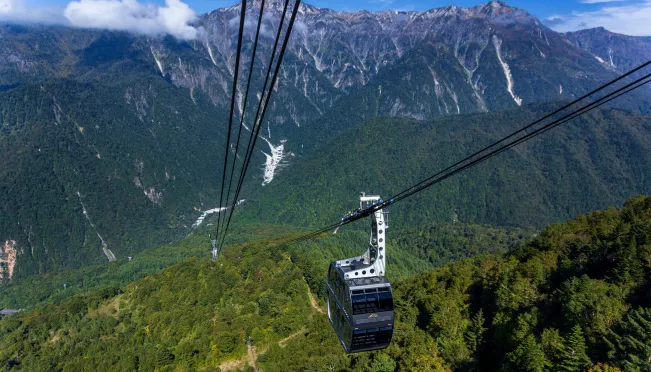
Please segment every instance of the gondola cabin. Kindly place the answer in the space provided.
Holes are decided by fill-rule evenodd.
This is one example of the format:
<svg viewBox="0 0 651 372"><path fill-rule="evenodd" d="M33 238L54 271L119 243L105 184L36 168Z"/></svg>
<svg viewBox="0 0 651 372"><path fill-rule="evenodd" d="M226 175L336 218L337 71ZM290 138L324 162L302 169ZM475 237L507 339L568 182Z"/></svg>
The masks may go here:
<svg viewBox="0 0 651 372"><path fill-rule="evenodd" d="M365 278L344 280L335 265L330 266L329 280L331 284L328 289L328 315L336 333L346 352L350 353L383 349L389 346L393 332L394 317L392 292L390 283L384 277Z"/></svg>
<svg viewBox="0 0 651 372"><path fill-rule="evenodd" d="M351 353L383 349L389 346L393 335L394 319L394 307L391 284L384 276L385 272L385 233L387 226L384 212L380 210L372 214L372 232L369 249L362 256L332 262L329 268L327 280L327 292L328 314L331 323L346 352ZM360 210L372 203L376 203L380 198L376 196L366 196L362 193Z"/></svg>

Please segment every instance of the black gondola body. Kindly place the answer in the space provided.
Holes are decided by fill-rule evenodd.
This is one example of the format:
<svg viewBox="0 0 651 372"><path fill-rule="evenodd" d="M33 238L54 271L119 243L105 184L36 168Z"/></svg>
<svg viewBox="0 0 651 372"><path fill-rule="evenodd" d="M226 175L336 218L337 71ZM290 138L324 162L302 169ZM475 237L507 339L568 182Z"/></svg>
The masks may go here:
<svg viewBox="0 0 651 372"><path fill-rule="evenodd" d="M394 317L394 308L391 284L384 276L385 272L385 233L387 226L385 218L386 214L380 210L372 214L372 233L369 249L361 256L332 262L329 268L327 280L327 292L328 314L331 323L346 352L351 353L383 349L389 346L393 335ZM370 204L380 199L376 196L366 196L362 193L360 209Z"/></svg>
<svg viewBox="0 0 651 372"><path fill-rule="evenodd" d="M341 277L339 268L332 263L330 267L328 291L328 315L335 331L345 350L350 353L383 349L389 346L393 333L394 314L392 293L390 283L383 277L366 278L345 280Z"/></svg>

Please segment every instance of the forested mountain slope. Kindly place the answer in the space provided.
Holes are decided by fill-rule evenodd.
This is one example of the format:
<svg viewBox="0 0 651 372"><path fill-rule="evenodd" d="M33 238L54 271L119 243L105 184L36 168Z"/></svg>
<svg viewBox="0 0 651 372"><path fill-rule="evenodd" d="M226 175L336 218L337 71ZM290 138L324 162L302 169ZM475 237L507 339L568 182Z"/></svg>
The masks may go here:
<svg viewBox="0 0 651 372"><path fill-rule="evenodd" d="M340 350L338 342L330 333L328 322L321 305L310 293L301 267L293 262L301 259L306 268L312 263L308 255L299 252L300 258L275 246L278 240L260 242L230 247L215 265L210 265L210 259L193 258L153 276L124 287L111 287L71 298L36 311L35 324L17 317L0 320L2 350L0 356L1 368L36 371L53 369L82 368L110 370L152 370L156 368L171 369L181 366L188 370L205 370L217 367L227 370L263 365L270 370L301 370L309 363L319 370L333 366L344 367L350 363ZM402 336L414 344L414 352L404 352L401 359L405 365L417 366L419 355L435 345L423 332L411 329ZM30 346L16 333L20 329L28 329L33 332L28 338L35 342ZM350 247L330 244L329 255L350 251ZM304 346L301 356L296 355L299 343ZM60 329L52 329L51 321L61 325ZM442 361L432 358L432 363L440 365ZM308 250L317 251L318 247L312 246ZM42 344L36 339L45 337ZM294 354L288 359L286 352Z"/></svg>
<svg viewBox="0 0 651 372"><path fill-rule="evenodd" d="M455 369L468 369L522 371L563 370L574 371L587 370L592 364L605 363L629 371L650 369L649 358L651 350L651 295L648 278L651 271L651 197L637 197L626 202L623 210L611 209L582 216L563 224L549 226L537 239L500 259L492 258L461 261L398 285L403 303L408 304L403 315L437 340L439 354Z"/></svg>
<svg viewBox="0 0 651 372"><path fill-rule="evenodd" d="M470 8L451 6L420 12L336 12L302 3L297 23L279 79L277 94L265 123L261 148L268 153L280 147L286 162L316 135L322 141L332 138L332 131L314 118L327 118L342 105L359 101L358 92L365 89L377 102L377 109L365 113L364 120L379 115L425 118L443 115L503 109L529 103L575 97L617 75L617 71L598 61L589 49L572 43L565 36L547 28L525 10L512 7L497 1ZM0 86L4 89L42 82L55 77L64 77L108 84L129 79L136 72L158 76L190 98L202 91L218 107L225 111L230 101L230 83L233 79L237 28L231 25L231 20L238 16L239 6L235 5L202 15L195 26L202 31L196 40L176 40L171 37L149 38L118 32L83 30L60 27L6 25L0 26ZM277 29L282 6L277 0L266 5L267 15L263 19L263 36L255 65L252 89L260 90L272 47L271 30ZM244 35L245 51L251 49L255 28L247 27ZM249 2L247 17L255 18L261 2ZM640 59L637 52L630 48L617 54L624 58ZM246 77L250 56L245 52L239 75ZM245 91L239 86L236 113L241 113ZM347 122L347 126L357 125L360 121Z"/></svg>
<svg viewBox="0 0 651 372"><path fill-rule="evenodd" d="M32 276L0 286L0 308L31 309L50 303L57 302L74 295L110 286L123 286L169 267L191 257L210 258L210 225L198 229L188 237L176 243L146 249L129 257L119 259L109 264L88 265L80 268ZM521 242L534 236L536 231L516 228L510 229L456 223L430 225L426 224L407 230L391 230L389 246L392 252L388 262L392 265L391 279L400 279L438 267L454 260L490 253L503 253L512 250ZM317 241L304 248L310 251L310 260L326 265L338 255L356 254L368 241L368 231L343 231L330 241L328 249L323 249ZM291 227L253 224L232 226L230 242L237 243L262 241L301 231ZM321 294L324 288L320 287L316 291Z"/></svg>
<svg viewBox="0 0 651 372"><path fill-rule="evenodd" d="M67 79L55 80L38 85L25 85L0 95L0 150L3 155L0 159L0 241L14 241L18 256L13 278L62 268L104 262L117 258L123 259L144 248L177 239L188 234L203 209L215 208L217 168L212 161L219 158L214 149L224 144L220 126L212 119L223 114L203 96L196 97L203 109L197 110L191 99L179 93L178 89L146 75L137 75L128 87L89 84Z"/></svg>
<svg viewBox="0 0 651 372"><path fill-rule="evenodd" d="M562 221L595 208L619 204L631 196L650 191L651 132L649 117L616 109L600 109L585 115L445 181L389 209L395 226L413 225L426 220L536 227L553 222ZM342 213L355 207L355 199L360 191L381 195L386 198L414 184L553 110L556 106L548 103L495 113L453 116L427 121L384 118L377 118L346 132L294 166L291 172L284 173L272 184L250 198L239 214L242 220L260 219L320 227L342 218Z"/></svg>
<svg viewBox="0 0 651 372"><path fill-rule="evenodd" d="M230 370L258 368L270 371L327 370L383 371L406 370L505 370L510 371L579 370L620 367L624 370L647 370L651 343L651 295L647 278L651 272L651 197L629 199L624 208L591 213L564 224L548 226L540 236L506 255L497 254L463 260L394 284L397 317L394 343L385 351L345 356L327 321L324 311L310 292L318 292L325 276L327 255L343 254L331 238L279 250L276 239L234 246L213 266L208 259L193 258L126 287L111 287L0 320L0 362L3 369L36 371L57 369L152 370Z"/></svg>
<svg viewBox="0 0 651 372"><path fill-rule="evenodd" d="M201 30L195 40L177 40L172 37L148 37L119 32L51 26L0 24L0 255L13 270L2 273L3 280L129 256L142 249L179 239L189 233L202 213L215 208L233 78L237 29L230 22L239 13L239 4L201 15L193 26ZM419 12L338 12L302 4L273 99L258 142L246 188L279 197L275 191L260 186L275 183L281 168L296 179L313 179L313 169L287 167L326 142L331 149L345 145L332 142L345 131L379 115L425 119L463 113L483 112L575 97L619 74L589 52L569 42L565 35L550 30L525 11L494 1L471 9L452 6ZM252 74L251 104L261 87L273 43L270 36L280 23L280 1L269 1L263 23L264 32ZM246 27L235 123L243 111L243 80L247 75L255 27ZM572 209L568 213L548 212L555 217L565 218L573 213L623 200L609 195L600 203ZM649 96L630 97L624 107L642 111L648 106ZM350 195L346 189L345 202L326 203L334 212L348 209ZM277 220L289 221L283 211L297 207L291 195ZM321 205L325 199L309 197L298 201L304 205ZM261 2L249 2L248 19L256 16ZM496 222L529 225L526 217L522 223L499 216ZM565 199L551 200L551 209L565 208ZM255 211L264 217L277 209L263 209L259 205ZM448 218L452 208L448 205L438 214ZM494 222L487 215L467 221ZM384 136L407 137L407 133L392 132ZM248 138L251 122L245 122L244 136ZM314 190L343 179L332 178ZM394 186L389 178L381 192ZM328 164L318 172L330 172ZM506 214L510 211L494 211L486 213Z"/></svg>

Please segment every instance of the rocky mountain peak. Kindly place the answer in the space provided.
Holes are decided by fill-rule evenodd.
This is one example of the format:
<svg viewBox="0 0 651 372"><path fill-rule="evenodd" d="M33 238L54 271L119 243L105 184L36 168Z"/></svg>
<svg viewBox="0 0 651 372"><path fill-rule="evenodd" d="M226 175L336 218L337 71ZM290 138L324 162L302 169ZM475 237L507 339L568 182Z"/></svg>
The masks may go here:
<svg viewBox="0 0 651 372"><path fill-rule="evenodd" d="M566 33L565 36L577 46L591 53L601 62L613 69L621 72L632 69L647 61L651 58L651 39L614 33L602 27L598 27Z"/></svg>
<svg viewBox="0 0 651 372"><path fill-rule="evenodd" d="M17 273L35 273L47 262L63 262L69 251L47 247L79 247L79 257L105 261L113 251L117 257L125 257L136 247L186 233L202 214L215 209L213 192L216 173L212 160L214 146L228 120L235 64L240 3L200 16L194 26L205 30L204 39L187 42L104 31L49 27L38 28L6 26L0 29L0 92L6 99L0 100L0 137L7 149L0 157L22 167L17 177L0 177L0 188L10 189L15 184L25 184L24 189L37 190L42 183L56 185L57 194L47 194L47 203L35 203L11 192L0 204L9 206L0 211L0 277L7 278L14 250L37 253L20 255ZM302 3L277 82L277 87L260 135L249 182L276 188L278 172L294 172L290 165L347 130L376 116L404 117L421 120L442 116L511 109L537 102L577 97L616 74L651 58L651 45L641 38L612 34L596 29L594 35L561 35L543 26L527 12L496 0L468 8L453 6L420 11L339 12ZM248 68L253 64L253 89L259 93L268 65L285 0L266 0L255 64L250 59L261 0L248 0L243 56L237 93L236 115L254 116L257 98L252 92L248 106L243 105ZM60 135L72 149L60 174L48 171L59 159L46 149L57 142ZM31 142L31 126L42 122L42 133L53 133L27 153L23 144ZM53 236L47 223L22 217L39 214L56 216L61 234ZM98 170L88 182L80 182L89 163ZM22 111L38 113L34 120L17 118ZM80 194L67 195L70 185L79 185ZM74 221L75 233L68 234L70 224L64 221ZM125 116L114 127L115 113ZM246 136L251 128L248 120L244 122ZM64 82L54 78L64 75L71 77ZM116 205L126 213L115 215ZM125 97L106 102L105 97ZM25 96L34 98L26 105ZM43 183L41 173L49 176Z"/></svg>
<svg viewBox="0 0 651 372"><path fill-rule="evenodd" d="M609 31L603 27L597 27L593 28L585 29L573 32L568 32L567 35L589 35L592 37L611 37L619 35L623 36L627 36L625 35L617 34L610 31Z"/></svg>
<svg viewBox="0 0 651 372"><path fill-rule="evenodd" d="M526 11L520 8L510 6L506 3L501 1L490 1L490 2L470 8L460 8L462 13L467 16L472 17L484 18L501 23L534 23L539 21L537 19Z"/></svg>
<svg viewBox="0 0 651 372"><path fill-rule="evenodd" d="M536 18L520 8L509 6L506 2L494 0L481 5L466 8L453 5L440 8L434 8L424 11L400 11L392 10L370 11L366 10L350 11L335 11L325 8L320 8L302 1L299 11L300 16L319 15L323 15L329 13L337 17L349 20L352 19L358 20L364 18L374 18L386 20L396 20L401 22L408 18L423 17L430 18L438 16L457 16L464 19L473 18L482 18L495 19L502 22L510 20L514 22L520 22L525 19L528 20ZM285 2L284 0L265 0L265 11L282 12ZM261 8L262 0L247 1L247 8L251 10ZM230 11L239 10L241 2L228 7L219 10L221 11ZM291 1L290 6L294 3Z"/></svg>
<svg viewBox="0 0 651 372"><path fill-rule="evenodd" d="M270 11L276 13L281 13L285 5L285 0L266 0L264 5L265 11ZM316 13L322 10L315 6L302 2L299 8L299 14L307 14ZM247 10L259 10L262 5L262 0L254 0L250 1L247 1ZM222 10L239 10L241 2L229 7ZM294 1L290 1L288 8L288 13L291 12L292 6L293 8Z"/></svg>
<svg viewBox="0 0 651 372"><path fill-rule="evenodd" d="M265 10L270 11L274 11L281 12L283 8L285 5L285 1L283 0L266 0L265 3ZM254 1L250 2L252 7L255 9L260 9L262 2L262 0L252 0ZM291 8L292 4L289 4L288 8L290 8L287 10L291 10Z"/></svg>

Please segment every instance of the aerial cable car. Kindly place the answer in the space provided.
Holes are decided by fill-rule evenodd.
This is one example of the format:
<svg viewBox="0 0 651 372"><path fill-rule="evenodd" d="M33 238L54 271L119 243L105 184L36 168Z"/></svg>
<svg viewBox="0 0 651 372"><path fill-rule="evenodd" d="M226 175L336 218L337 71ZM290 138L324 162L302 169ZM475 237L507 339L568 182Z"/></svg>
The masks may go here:
<svg viewBox="0 0 651 372"><path fill-rule="evenodd" d="M394 307L391 284L384 276L386 271L386 241L385 236L388 225L387 213L380 209L369 214L372 218L370 244L365 253L359 256L331 262L327 279L327 299L328 317L342 345L347 353L351 353L383 349L389 346L392 338L394 326ZM361 192L360 201L360 208L351 212L341 220L346 220L366 213L383 202L379 196L367 196Z"/></svg>

